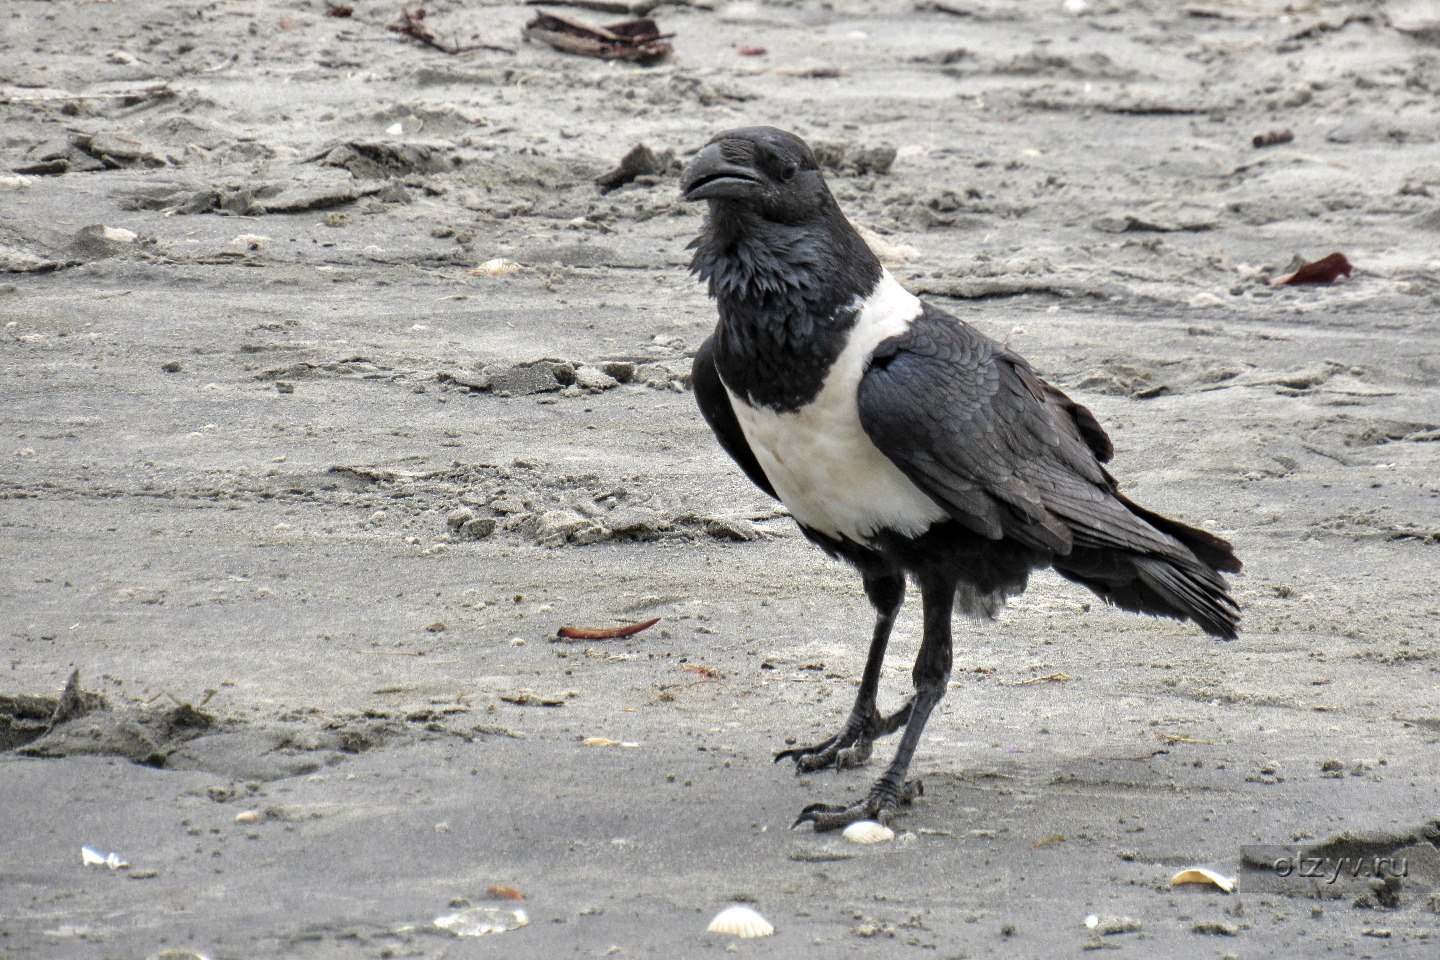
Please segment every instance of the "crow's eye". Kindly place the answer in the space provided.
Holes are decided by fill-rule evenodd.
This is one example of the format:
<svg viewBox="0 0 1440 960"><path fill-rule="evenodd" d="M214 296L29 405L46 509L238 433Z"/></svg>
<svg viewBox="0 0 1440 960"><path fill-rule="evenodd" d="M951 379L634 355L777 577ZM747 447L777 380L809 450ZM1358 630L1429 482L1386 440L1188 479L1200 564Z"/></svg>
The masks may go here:
<svg viewBox="0 0 1440 960"><path fill-rule="evenodd" d="M781 180L787 182L793 179L799 171L799 167L797 163L791 162L785 165L781 172Z"/></svg>

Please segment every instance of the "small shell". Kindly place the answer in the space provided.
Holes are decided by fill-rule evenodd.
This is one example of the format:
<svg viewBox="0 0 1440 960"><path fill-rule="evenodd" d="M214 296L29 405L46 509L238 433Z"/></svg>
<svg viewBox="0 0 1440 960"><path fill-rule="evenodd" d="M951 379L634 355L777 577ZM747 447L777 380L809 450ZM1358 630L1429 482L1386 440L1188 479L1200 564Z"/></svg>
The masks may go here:
<svg viewBox="0 0 1440 960"><path fill-rule="evenodd" d="M104 239L114 243L131 243L136 241L138 236L135 232L124 228L107 227L103 227L103 235Z"/></svg>
<svg viewBox="0 0 1440 960"><path fill-rule="evenodd" d="M1210 884L1228 894L1235 890L1237 881L1205 867L1197 867L1184 870L1176 874L1171 881L1171 886L1186 884Z"/></svg>
<svg viewBox="0 0 1440 960"><path fill-rule="evenodd" d="M896 833L890 828L875 821L863 820L849 824L843 831L844 838L853 843L867 845L887 842L894 839Z"/></svg>
<svg viewBox="0 0 1440 960"><path fill-rule="evenodd" d="M774 927L754 909L741 905L734 905L723 910L713 919L708 927L708 932L730 935L741 938L750 938L768 936L774 934Z"/></svg>
<svg viewBox="0 0 1440 960"><path fill-rule="evenodd" d="M503 258L493 258L472 269L470 273L475 276L487 276L496 277L503 276L521 269L521 265L511 260Z"/></svg>
<svg viewBox="0 0 1440 960"><path fill-rule="evenodd" d="M248 810L240 813L235 816L235 823L253 824L262 822L264 818L264 814L260 811L256 810Z"/></svg>

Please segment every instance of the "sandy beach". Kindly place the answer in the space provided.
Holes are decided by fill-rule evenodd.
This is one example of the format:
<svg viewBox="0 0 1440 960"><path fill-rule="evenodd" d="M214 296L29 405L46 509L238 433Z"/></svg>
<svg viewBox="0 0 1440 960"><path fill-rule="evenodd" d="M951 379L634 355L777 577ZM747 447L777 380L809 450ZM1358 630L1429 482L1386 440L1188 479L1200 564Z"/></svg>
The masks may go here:
<svg viewBox="0 0 1440 960"><path fill-rule="evenodd" d="M577 56L522 36L539 10L603 26L627 13L452 0L424 6L440 49L396 32L398 1L353 0L342 17L317 0L7 0L0 12L0 806L0 957L5 960L649 956L1053 958L1106 949L1149 960L1288 956L1434 958L1440 934L1440 6L1426 1L1096 0L614 3L655 19L674 51L652 66ZM829 735L850 709L872 618L854 572L825 559L717 447L689 395L689 362L716 316L686 263L703 211L677 197L682 164L716 132L753 123L792 129L819 148L834 194L902 284L1017 350L1100 419L1118 448L1111 469L1135 500L1230 539L1243 560L1241 638L1220 644L1190 625L1123 614L1047 572L995 623L958 622L953 681L911 768L926 790L874 847L788 827L805 804L862 797L894 747L883 740L867 769L796 775L773 752ZM885 666L882 708L907 696L920 623L912 595ZM1274 849L1365 865L1359 875L1287 877L1265 860ZM766 916L775 935L743 940L705 932L713 915L739 901ZM1336 251L1355 268L1332 284L1272 286L1271 281ZM626 639L560 641L560 626L606 627L658 619ZM1192 865L1238 879L1236 892L1169 881ZM469 921L513 926L479 937L450 930ZM1405 865L1402 877L1372 876L1377 856Z"/></svg>

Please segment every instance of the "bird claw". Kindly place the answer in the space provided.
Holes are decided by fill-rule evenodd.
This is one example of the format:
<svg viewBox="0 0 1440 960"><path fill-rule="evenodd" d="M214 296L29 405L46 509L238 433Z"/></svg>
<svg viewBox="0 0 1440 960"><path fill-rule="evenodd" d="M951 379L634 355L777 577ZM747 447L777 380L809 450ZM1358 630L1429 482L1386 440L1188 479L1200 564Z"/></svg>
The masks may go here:
<svg viewBox="0 0 1440 960"><path fill-rule="evenodd" d="M795 761L797 774L833 767L838 770L863 765L869 758L873 749L874 734L864 726L847 722L846 726L837 735L822 743L791 748L779 752L774 756L775 763L788 758Z"/></svg>
<svg viewBox="0 0 1440 960"><path fill-rule="evenodd" d="M887 824L891 821L897 806L910 804L915 797L923 795L923 786L920 780L907 781L897 790L887 781L883 779L874 785L866 799L850 806L820 802L805 807L790 829L795 829L808 822L813 825L815 832L825 832L843 828L858 821L869 820Z"/></svg>

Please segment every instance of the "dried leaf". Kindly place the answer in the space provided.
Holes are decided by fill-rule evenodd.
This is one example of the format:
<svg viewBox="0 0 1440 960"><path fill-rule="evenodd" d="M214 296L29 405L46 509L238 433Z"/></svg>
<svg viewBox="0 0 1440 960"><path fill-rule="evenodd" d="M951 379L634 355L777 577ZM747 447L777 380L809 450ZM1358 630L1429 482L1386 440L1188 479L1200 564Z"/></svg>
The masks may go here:
<svg viewBox="0 0 1440 960"><path fill-rule="evenodd" d="M557 632L557 637L569 640L592 640L619 639L632 636L653 626L662 619L657 617L640 623L610 628L562 627Z"/></svg>
<svg viewBox="0 0 1440 960"><path fill-rule="evenodd" d="M1354 267L1342 253L1335 252L1317 261L1304 264L1293 273L1271 280L1270 286L1291 285L1324 284L1332 283L1341 276L1349 277Z"/></svg>
<svg viewBox="0 0 1440 960"><path fill-rule="evenodd" d="M647 18L632 19L598 27L568 18L541 12L524 28L525 38L540 41L562 52L608 60L623 60L649 66L668 57L673 48L666 40L674 34L661 34L654 20Z"/></svg>
<svg viewBox="0 0 1440 960"><path fill-rule="evenodd" d="M502 884L493 884L487 889L487 893L491 896L514 901L523 901L525 898L523 893L514 887Z"/></svg>

